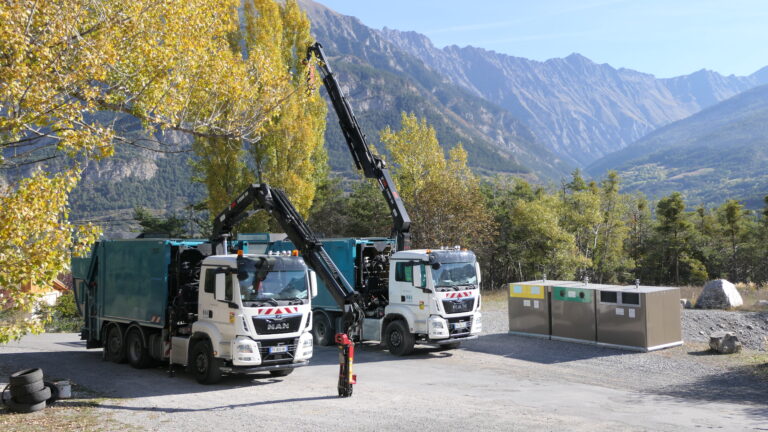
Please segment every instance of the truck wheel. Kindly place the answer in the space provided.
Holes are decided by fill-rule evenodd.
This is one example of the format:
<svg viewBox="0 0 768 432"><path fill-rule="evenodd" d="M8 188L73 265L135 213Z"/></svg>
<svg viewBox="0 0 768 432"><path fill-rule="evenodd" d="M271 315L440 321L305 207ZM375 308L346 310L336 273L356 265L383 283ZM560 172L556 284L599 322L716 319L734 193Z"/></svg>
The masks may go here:
<svg viewBox="0 0 768 432"><path fill-rule="evenodd" d="M45 386L42 390L35 392L27 394L20 394L13 395L14 401L21 404L26 404L28 405L37 404L41 402L46 401L51 398L51 390Z"/></svg>
<svg viewBox="0 0 768 432"><path fill-rule="evenodd" d="M211 344L207 340L203 340L196 343L193 348L191 361L194 375L199 383L204 384L214 384L221 380L220 360L213 356Z"/></svg>
<svg viewBox="0 0 768 432"><path fill-rule="evenodd" d="M410 354L413 350L414 344L414 336L408 330L405 324L400 320L391 322L387 327L386 332L385 341L391 354L398 356L402 356Z"/></svg>
<svg viewBox="0 0 768 432"><path fill-rule="evenodd" d="M10 376L9 383L12 385L21 385L30 384L39 381L43 381L43 371L39 368L32 369L27 369L14 373Z"/></svg>
<svg viewBox="0 0 768 432"><path fill-rule="evenodd" d="M21 403L17 402L11 399L5 401L5 403L11 411L19 413L30 413L40 411L46 407L46 402L42 401L38 403L30 404Z"/></svg>
<svg viewBox="0 0 768 432"><path fill-rule="evenodd" d="M312 330L315 345L324 346L330 346L334 343L335 330L327 315L323 313L317 313L314 318Z"/></svg>
<svg viewBox="0 0 768 432"><path fill-rule="evenodd" d="M128 331L126 338L126 353L128 360L132 367L139 369L148 367L151 363L151 359L149 355L147 347L141 332L138 328L133 328Z"/></svg>
<svg viewBox="0 0 768 432"><path fill-rule="evenodd" d="M121 363L125 362L125 354L124 339L122 330L118 324L111 324L108 328L104 347L106 360L116 363Z"/></svg>
<svg viewBox="0 0 768 432"><path fill-rule="evenodd" d="M289 375L295 370L293 369L282 369L280 370L274 370L270 371L270 375L274 377L284 377Z"/></svg>
<svg viewBox="0 0 768 432"><path fill-rule="evenodd" d="M15 397L19 396L23 396L30 395L39 391L43 390L44 386L44 382L41 380L28 384L24 384L10 385L10 389L11 395Z"/></svg>

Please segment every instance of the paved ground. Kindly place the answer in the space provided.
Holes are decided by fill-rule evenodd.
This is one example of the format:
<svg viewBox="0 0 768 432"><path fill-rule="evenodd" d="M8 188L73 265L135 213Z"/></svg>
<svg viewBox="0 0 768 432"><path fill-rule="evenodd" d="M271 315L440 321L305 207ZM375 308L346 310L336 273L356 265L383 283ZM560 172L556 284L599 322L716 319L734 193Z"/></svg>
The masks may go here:
<svg viewBox="0 0 768 432"><path fill-rule="evenodd" d="M729 430L768 430L768 383L700 352L700 348L686 347L656 353L639 354L575 344L525 338L501 333L486 335L454 352L420 348L412 357L396 358L372 344L358 351L356 370L360 380L351 399L336 398L337 354L335 348L317 348L312 365L284 378L232 376L213 386L201 386L183 372L170 379L162 369L139 370L101 361L101 350L86 350L75 334L52 334L28 337L17 343L0 347L0 382L11 371L27 367L42 367L48 377L72 379L78 386L78 396L98 400L97 414L104 418L106 430L200 431L257 430L409 430L432 431L457 430L670 430L716 429Z"/></svg>

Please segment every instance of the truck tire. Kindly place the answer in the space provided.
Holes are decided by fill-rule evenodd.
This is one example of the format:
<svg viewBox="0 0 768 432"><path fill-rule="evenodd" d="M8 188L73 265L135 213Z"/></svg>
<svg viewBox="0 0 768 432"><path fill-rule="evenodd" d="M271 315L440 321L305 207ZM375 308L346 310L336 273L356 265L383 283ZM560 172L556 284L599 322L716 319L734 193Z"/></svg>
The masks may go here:
<svg viewBox="0 0 768 432"><path fill-rule="evenodd" d="M44 388L44 382L42 380L27 384L10 385L10 391L12 396L16 398L17 397L30 395L34 393L38 392Z"/></svg>
<svg viewBox="0 0 768 432"><path fill-rule="evenodd" d="M8 399L10 400L5 400L5 403L11 411L19 413L29 413L39 411L46 407L46 402L44 401L38 403L32 404L26 404L17 402L12 399Z"/></svg>
<svg viewBox="0 0 768 432"><path fill-rule="evenodd" d="M45 381L44 384L46 388L50 390L50 398L46 400L46 404L49 406L56 402L59 398L60 394L59 393L59 388L53 382Z"/></svg>
<svg viewBox="0 0 768 432"><path fill-rule="evenodd" d="M13 373L10 377L9 382L12 385L19 385L30 384L34 382L41 381L43 380L43 371L39 368L34 368L32 369L27 369Z"/></svg>
<svg viewBox="0 0 768 432"><path fill-rule="evenodd" d="M335 333L334 327L331 321L325 313L316 313L313 322L312 333L315 345L324 346L329 346L334 343Z"/></svg>
<svg viewBox="0 0 768 432"><path fill-rule="evenodd" d="M192 349L191 364L193 373L197 381L202 384L214 384L221 380L220 360L213 356L212 348L210 342L206 340L197 341Z"/></svg>
<svg viewBox="0 0 768 432"><path fill-rule="evenodd" d="M51 390L45 386L42 390L35 392L23 395L13 395L13 400L21 404L26 404L30 405L45 401L51 398Z"/></svg>
<svg viewBox="0 0 768 432"><path fill-rule="evenodd" d="M295 370L291 368L292 369L286 369L274 370L270 371L270 375L274 377L284 377L289 375Z"/></svg>
<svg viewBox="0 0 768 432"><path fill-rule="evenodd" d="M104 342L105 358L107 360L116 363L125 363L125 351L124 336L122 330L118 324L110 324L107 329L105 343Z"/></svg>
<svg viewBox="0 0 768 432"><path fill-rule="evenodd" d="M409 332L407 327L402 320L396 320L388 324L385 334L385 342L391 354L398 356L404 356L410 354L413 350L415 340L414 335Z"/></svg>
<svg viewBox="0 0 768 432"><path fill-rule="evenodd" d="M147 349L147 345L141 332L138 328L133 328L128 331L125 339L126 345L126 354L128 361L132 367L139 369L147 368L151 363L152 360Z"/></svg>

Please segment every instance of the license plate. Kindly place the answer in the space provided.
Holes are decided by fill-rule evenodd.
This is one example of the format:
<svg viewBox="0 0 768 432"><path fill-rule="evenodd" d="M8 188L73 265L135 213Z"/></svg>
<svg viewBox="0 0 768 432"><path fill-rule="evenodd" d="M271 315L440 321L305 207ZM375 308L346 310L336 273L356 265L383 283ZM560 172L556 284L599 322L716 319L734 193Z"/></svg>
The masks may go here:
<svg viewBox="0 0 768 432"><path fill-rule="evenodd" d="M463 321L465 322L458 322L454 324L454 328L457 329L463 329L468 327L469 323L468 321Z"/></svg>
<svg viewBox="0 0 768 432"><path fill-rule="evenodd" d="M269 347L269 352L270 354L277 353L283 353L288 351L288 347L286 346L275 346L273 347Z"/></svg>

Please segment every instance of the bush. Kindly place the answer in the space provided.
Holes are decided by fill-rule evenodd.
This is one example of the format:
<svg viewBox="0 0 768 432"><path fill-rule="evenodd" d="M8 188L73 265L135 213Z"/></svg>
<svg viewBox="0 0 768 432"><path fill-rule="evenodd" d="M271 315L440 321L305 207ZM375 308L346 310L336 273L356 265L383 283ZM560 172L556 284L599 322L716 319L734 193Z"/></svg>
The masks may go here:
<svg viewBox="0 0 768 432"><path fill-rule="evenodd" d="M75 332L80 331L82 324L82 320L79 314L73 291L67 290L59 297L54 305L43 305L40 309L40 315L46 321L45 328L46 332Z"/></svg>

